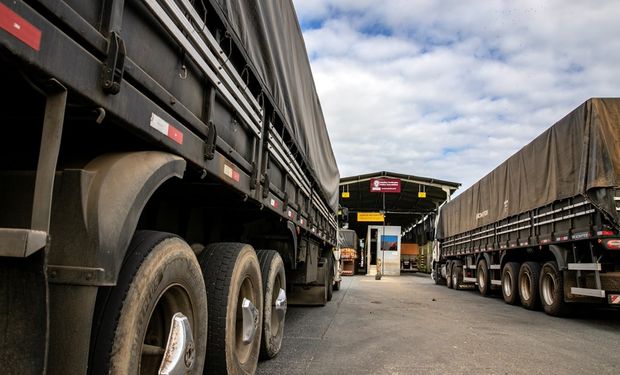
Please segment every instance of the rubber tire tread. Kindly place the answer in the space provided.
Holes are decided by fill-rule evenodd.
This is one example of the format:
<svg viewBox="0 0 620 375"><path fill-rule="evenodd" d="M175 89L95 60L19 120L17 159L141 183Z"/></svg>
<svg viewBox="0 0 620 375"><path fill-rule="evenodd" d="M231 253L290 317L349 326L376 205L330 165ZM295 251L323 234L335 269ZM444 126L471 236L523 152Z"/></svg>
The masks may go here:
<svg viewBox="0 0 620 375"><path fill-rule="evenodd" d="M328 255L327 259L328 275L327 286L326 284L327 290L327 300L328 302L332 300L333 296L334 271L333 268L334 266L333 261L333 257Z"/></svg>
<svg viewBox="0 0 620 375"><path fill-rule="evenodd" d="M267 297L267 291L268 287L270 270L273 263L274 258L278 257L282 266L282 270L284 271L284 263L278 252L274 250L257 250L256 252L259 262L261 271L262 279L264 303L263 310L265 313L266 309L266 303L271 303L271 296ZM279 342L275 346L271 343L267 342L268 340L265 335L266 331L266 325L268 320L263 312L263 323L262 327L263 333L261 341L260 358L263 359L272 359L278 354L281 348L285 319L282 322L282 333L278 339ZM286 290L286 277L283 271L283 286ZM277 292L272 290L272 293Z"/></svg>
<svg viewBox="0 0 620 375"><path fill-rule="evenodd" d="M452 273L453 263L452 261L448 261L446 267L446 284L447 288L452 289Z"/></svg>
<svg viewBox="0 0 620 375"><path fill-rule="evenodd" d="M433 268L431 272L432 272L433 280L436 286L437 285L445 285L446 281L442 279L440 271L440 267L439 263L435 263Z"/></svg>
<svg viewBox="0 0 620 375"><path fill-rule="evenodd" d="M456 282L452 281L452 286L454 290L459 290L459 289L463 282L463 268L462 264L455 264L454 263L452 273L454 277L454 272L456 272Z"/></svg>
<svg viewBox="0 0 620 375"><path fill-rule="evenodd" d="M205 373L212 374L229 374L226 353L226 327L228 308L228 297L232 281L232 277L237 259L245 247L252 247L246 244L230 242L232 243L216 243L208 245L199 256L199 262L203 271L208 299L208 314L209 318L208 327L207 350L205 365ZM254 339L259 342L252 354L255 358L248 361L249 368L243 368L241 363L230 364L231 366L235 365L232 374L245 373L252 373L256 371L260 349L260 344L262 329L259 329ZM262 327L262 305L263 301L262 288L262 280L260 276L260 269L258 267L260 296L260 306L256 306L260 312L259 327Z"/></svg>
<svg viewBox="0 0 620 375"><path fill-rule="evenodd" d="M175 234L157 231L139 230L134 235L130 243L117 280L116 287L101 287L98 292L91 336L90 368L89 375L109 374L109 363L107 359L110 355L114 341L116 328L120 321L123 304L131 287L132 282L146 258L159 243L169 238L179 237ZM114 319L105 319L113 313Z"/></svg>
<svg viewBox="0 0 620 375"><path fill-rule="evenodd" d="M503 267L501 279L503 284L505 273L510 272L512 276L512 295L508 298L504 293L504 284L501 285L502 295L503 299L507 304L514 305L520 303L519 292L519 269L520 265L516 262L507 262Z"/></svg>
<svg viewBox="0 0 620 375"><path fill-rule="evenodd" d="M478 265L476 271L476 278L478 282L478 290L480 294L484 297L485 297L489 296L490 288L490 271L487 264L486 260L483 257L478 263ZM483 268L484 268L485 279L485 283L484 288L479 282L478 274L482 267Z"/></svg>
<svg viewBox="0 0 620 375"><path fill-rule="evenodd" d="M528 261L523 263L520 268L518 280L519 284L519 296L521 304L524 308L531 310L537 309L540 305L539 289L540 271L540 264L532 261ZM521 292L521 281L522 273L527 272L528 269L531 274L531 292L530 290L531 300L524 300L523 296Z"/></svg>
<svg viewBox="0 0 620 375"><path fill-rule="evenodd" d="M338 282L334 282L333 286L333 290L335 291L339 291L341 286L341 281L336 281Z"/></svg>
<svg viewBox="0 0 620 375"><path fill-rule="evenodd" d="M570 310L568 305L564 300L564 284L562 272L558 270L557 262L553 261L550 261L545 263L541 269L539 284L539 293L542 306L546 314L553 316L564 316L568 314ZM553 277L556 278L556 284L554 300L555 303L551 305L546 305L542 292L543 285L542 281L547 268L550 268L554 274Z"/></svg>

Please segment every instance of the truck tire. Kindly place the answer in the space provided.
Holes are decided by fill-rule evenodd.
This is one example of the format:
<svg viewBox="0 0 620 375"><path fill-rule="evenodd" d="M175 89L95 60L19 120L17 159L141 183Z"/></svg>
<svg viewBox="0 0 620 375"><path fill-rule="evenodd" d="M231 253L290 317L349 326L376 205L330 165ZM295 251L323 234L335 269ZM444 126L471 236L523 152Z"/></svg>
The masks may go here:
<svg viewBox="0 0 620 375"><path fill-rule="evenodd" d="M333 282L334 278L333 267L333 258L329 257L325 258L326 263L326 267L328 267L326 270L327 279L325 280L327 291L327 300L328 302L332 300L333 296Z"/></svg>
<svg viewBox="0 0 620 375"><path fill-rule="evenodd" d="M504 266L502 272L501 285L503 298L506 303L513 305L517 304L519 301L518 280L519 268L519 264L516 262L507 262Z"/></svg>
<svg viewBox="0 0 620 375"><path fill-rule="evenodd" d="M539 283L541 304L546 314L553 316L560 316L568 314L568 305L564 300L564 293L563 276L561 271L559 271L556 261L549 261L544 264L541 270Z"/></svg>
<svg viewBox="0 0 620 375"><path fill-rule="evenodd" d="M462 265L455 263L454 263L452 267L452 285L453 289L458 290L460 287L463 281L463 269Z"/></svg>
<svg viewBox="0 0 620 375"><path fill-rule="evenodd" d="M452 288L452 267L453 263L452 261L448 261L446 265L446 284L447 288Z"/></svg>
<svg viewBox="0 0 620 375"><path fill-rule="evenodd" d="M340 280L336 281L333 282L333 291L339 291L340 289L341 282L342 276L342 272L340 272ZM341 271L341 260L339 260L333 259L334 265L332 268L333 269L335 268L334 272L336 275L338 271L336 270L340 269ZM338 267L334 267L337 263ZM334 279L335 281L335 276Z"/></svg>
<svg viewBox="0 0 620 375"><path fill-rule="evenodd" d="M433 266L431 275L433 280L436 285L444 285L445 281L441 276L439 263L434 263Z"/></svg>
<svg viewBox="0 0 620 375"><path fill-rule="evenodd" d="M252 374L256 371L260 350L262 329L263 295L260 266L255 251L250 245L239 243L216 243L207 246L198 258L202 268L209 301L209 310L207 350L205 372L215 374Z"/></svg>
<svg viewBox="0 0 620 375"><path fill-rule="evenodd" d="M531 310L536 309L539 305L539 301L538 294L539 290L540 266L537 262L528 261L523 263L520 268L519 275L519 293L520 301L523 307Z"/></svg>
<svg viewBox="0 0 620 375"><path fill-rule="evenodd" d="M489 295L490 287L490 280L488 266L486 261L483 257L478 263L476 274L478 285L478 289L481 295L485 297Z"/></svg>
<svg viewBox="0 0 620 375"><path fill-rule="evenodd" d="M93 343L91 362L92 374L135 374L142 373L153 374L158 373L162 360L167 349L172 349L172 345L167 345L175 314L180 313L188 319L194 342L188 341L186 351L191 369L186 371L192 374L202 374L205 358L207 338L207 301L205 287L199 264L192 250L187 243L172 234L152 231L138 231L133 237L116 286L99 290L95 323L93 330Z"/></svg>
<svg viewBox="0 0 620 375"><path fill-rule="evenodd" d="M336 282L335 281L333 285L333 289L334 291L338 291L340 290L341 282L342 281L337 281Z"/></svg>
<svg viewBox="0 0 620 375"><path fill-rule="evenodd" d="M260 358L265 359L270 359L275 357L280 351L283 337L286 309L286 280L284 264L278 252L274 250L257 250L257 256L260 264L262 279L264 300L263 307L263 319Z"/></svg>

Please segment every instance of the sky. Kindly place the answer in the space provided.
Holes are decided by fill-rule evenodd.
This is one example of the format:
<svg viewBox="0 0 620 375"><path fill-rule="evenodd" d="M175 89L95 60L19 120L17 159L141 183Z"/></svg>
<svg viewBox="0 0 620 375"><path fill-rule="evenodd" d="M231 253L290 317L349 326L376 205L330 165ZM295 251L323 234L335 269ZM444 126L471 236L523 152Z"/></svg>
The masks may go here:
<svg viewBox="0 0 620 375"><path fill-rule="evenodd" d="M303 33L316 85L341 177L375 172L383 170L462 183L460 192L474 183L588 98L620 96L620 0L580 1L567 0L539 1L337 0L293 0Z"/></svg>

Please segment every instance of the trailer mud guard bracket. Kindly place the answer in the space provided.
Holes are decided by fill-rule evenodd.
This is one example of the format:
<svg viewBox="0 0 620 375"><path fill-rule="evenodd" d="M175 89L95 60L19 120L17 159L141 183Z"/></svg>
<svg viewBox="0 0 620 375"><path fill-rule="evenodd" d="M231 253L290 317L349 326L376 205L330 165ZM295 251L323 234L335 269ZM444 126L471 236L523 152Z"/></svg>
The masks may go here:
<svg viewBox="0 0 620 375"><path fill-rule="evenodd" d="M560 271L563 271L568 269L567 264L567 257L568 251L565 249L557 245L549 245L549 249L550 251L554 256Z"/></svg>
<svg viewBox="0 0 620 375"><path fill-rule="evenodd" d="M287 223L287 227L291 234L292 246L293 251L291 265L291 269L295 270L297 268L297 264L296 260L297 258L298 246L297 233L296 226L293 222L289 221Z"/></svg>
<svg viewBox="0 0 620 375"><path fill-rule="evenodd" d="M53 240L48 269L59 271L50 276L50 282L62 284L85 285L115 285L127 248L132 237L143 209L153 193L166 181L173 177L182 177L186 166L186 161L180 157L167 153L155 151L109 154L98 157L79 170L67 170L63 171L61 192L55 210L57 226L52 229ZM84 272L85 267L99 272Z"/></svg>

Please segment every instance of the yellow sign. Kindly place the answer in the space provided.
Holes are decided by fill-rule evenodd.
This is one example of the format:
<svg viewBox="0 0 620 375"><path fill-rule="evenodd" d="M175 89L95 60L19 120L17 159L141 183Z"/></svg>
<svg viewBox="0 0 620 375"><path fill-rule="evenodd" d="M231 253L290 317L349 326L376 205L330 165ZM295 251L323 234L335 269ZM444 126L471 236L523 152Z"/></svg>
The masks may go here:
<svg viewBox="0 0 620 375"><path fill-rule="evenodd" d="M350 196L350 192L342 192L342 198L349 198Z"/></svg>
<svg viewBox="0 0 620 375"><path fill-rule="evenodd" d="M379 212L358 212L357 215L357 221L360 222L383 222L384 220L384 215Z"/></svg>
<svg viewBox="0 0 620 375"><path fill-rule="evenodd" d="M418 192L418 198L426 198L426 192Z"/></svg>

